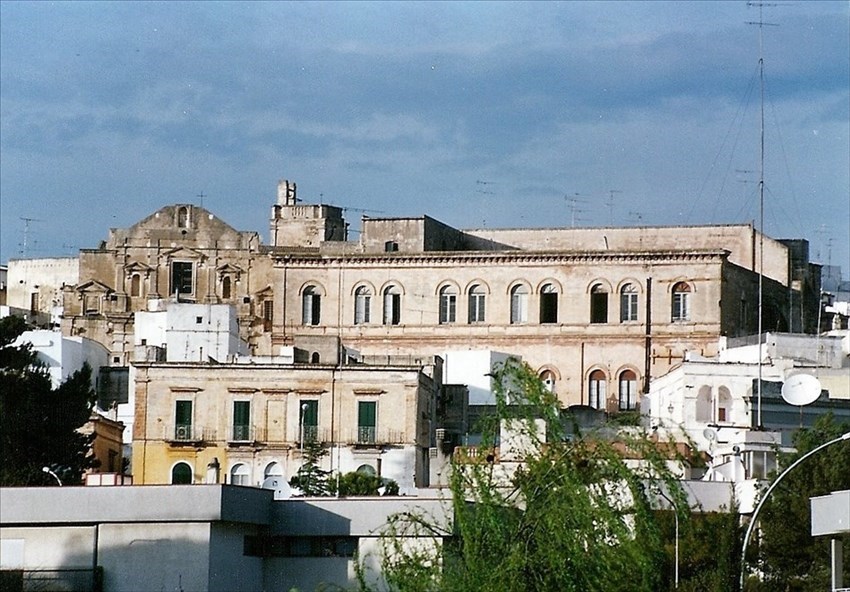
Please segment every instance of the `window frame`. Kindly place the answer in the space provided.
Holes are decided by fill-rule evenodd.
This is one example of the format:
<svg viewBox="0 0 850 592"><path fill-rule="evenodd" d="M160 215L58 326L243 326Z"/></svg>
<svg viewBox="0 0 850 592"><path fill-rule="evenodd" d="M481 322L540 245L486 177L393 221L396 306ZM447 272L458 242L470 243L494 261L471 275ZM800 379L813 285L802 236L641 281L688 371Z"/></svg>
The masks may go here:
<svg viewBox="0 0 850 592"><path fill-rule="evenodd" d="M377 401L373 400L367 400L363 401L357 401L357 440L358 444L375 444L377 441ZM368 423L371 419L371 425ZM364 423L364 415L366 419Z"/></svg>
<svg viewBox="0 0 850 592"><path fill-rule="evenodd" d="M469 288L468 297L468 323L473 324L486 322L486 292L481 284L475 284Z"/></svg>
<svg viewBox="0 0 850 592"><path fill-rule="evenodd" d="M598 410L607 410L607 377L603 371L599 369L591 370L588 376L588 406Z"/></svg>
<svg viewBox="0 0 850 592"><path fill-rule="evenodd" d="M170 295L179 297L183 295L192 297L195 293L195 263L191 261L180 260L176 260L171 262L169 275L170 279ZM185 289L187 280L188 282L188 290Z"/></svg>
<svg viewBox="0 0 850 592"><path fill-rule="evenodd" d="M590 324L607 324L609 317L609 293L605 286L601 283L595 283L590 290Z"/></svg>
<svg viewBox="0 0 850 592"><path fill-rule="evenodd" d="M636 372L630 369L626 369L620 372L618 379L618 407L620 411L631 411L637 409L638 387L638 377Z"/></svg>
<svg viewBox="0 0 850 592"><path fill-rule="evenodd" d="M529 291L527 286L521 282L511 287L510 292L510 324L515 325L526 324L528 321L528 305Z"/></svg>
<svg viewBox="0 0 850 592"><path fill-rule="evenodd" d="M301 297L302 305L302 325L307 326L317 326L321 324L321 293L316 285L310 284L303 289Z"/></svg>
<svg viewBox="0 0 850 592"><path fill-rule="evenodd" d="M440 288L439 293L439 324L454 324L457 320L457 303L458 291L453 285L447 285Z"/></svg>
<svg viewBox="0 0 850 592"><path fill-rule="evenodd" d="M638 321L639 302L638 291L634 284L628 283L623 285L620 291L620 321L621 323Z"/></svg>
<svg viewBox="0 0 850 592"><path fill-rule="evenodd" d="M557 287L551 283L547 283L540 289L539 302L539 320L540 324L557 324L559 312L559 293Z"/></svg>
<svg viewBox="0 0 850 592"><path fill-rule="evenodd" d="M692 290L690 285L687 282L681 281L673 285L671 292L671 321L676 322L687 321L691 320L691 298Z"/></svg>
<svg viewBox="0 0 850 592"><path fill-rule="evenodd" d="M251 400L238 399L233 401L232 406L232 441L239 442L246 442L251 440Z"/></svg>
<svg viewBox="0 0 850 592"><path fill-rule="evenodd" d="M382 300L383 308L382 323L385 325L401 325L401 290L395 285L390 285L383 289Z"/></svg>
<svg viewBox="0 0 850 592"><path fill-rule="evenodd" d="M360 286L355 289L354 296L354 325L367 324L371 323L371 302L372 294L371 289L366 286Z"/></svg>

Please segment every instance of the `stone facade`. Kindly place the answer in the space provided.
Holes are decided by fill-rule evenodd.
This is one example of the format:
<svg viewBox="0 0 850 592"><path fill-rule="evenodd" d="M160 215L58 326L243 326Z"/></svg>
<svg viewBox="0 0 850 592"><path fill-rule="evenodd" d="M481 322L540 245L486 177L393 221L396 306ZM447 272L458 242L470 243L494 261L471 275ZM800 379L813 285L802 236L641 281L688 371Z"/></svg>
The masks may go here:
<svg viewBox="0 0 850 592"><path fill-rule="evenodd" d="M180 482L180 471L187 471L190 483L221 482L259 486L270 476L288 480L303 462L303 442L312 439L325 443L330 452L323 460L325 469L345 473L369 466L377 474L397 481L403 492L427 485L428 457L441 369L437 364L426 374L418 367L352 365L342 366L259 363L250 358L244 363L220 364L180 363L135 363L135 422L133 428L134 483L151 484Z"/></svg>

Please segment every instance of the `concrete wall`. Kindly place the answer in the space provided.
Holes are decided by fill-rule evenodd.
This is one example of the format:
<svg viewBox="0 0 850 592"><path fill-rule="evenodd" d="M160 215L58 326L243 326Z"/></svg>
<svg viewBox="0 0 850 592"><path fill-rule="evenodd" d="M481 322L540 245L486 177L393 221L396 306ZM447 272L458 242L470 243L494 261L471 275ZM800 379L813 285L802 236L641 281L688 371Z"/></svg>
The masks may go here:
<svg viewBox="0 0 850 592"><path fill-rule="evenodd" d="M63 308L63 287L77 284L79 276L79 261L77 257L59 257L55 258L21 259L11 259L8 263L8 278L7 305L31 312L34 294L37 311L52 316L51 321L58 323Z"/></svg>

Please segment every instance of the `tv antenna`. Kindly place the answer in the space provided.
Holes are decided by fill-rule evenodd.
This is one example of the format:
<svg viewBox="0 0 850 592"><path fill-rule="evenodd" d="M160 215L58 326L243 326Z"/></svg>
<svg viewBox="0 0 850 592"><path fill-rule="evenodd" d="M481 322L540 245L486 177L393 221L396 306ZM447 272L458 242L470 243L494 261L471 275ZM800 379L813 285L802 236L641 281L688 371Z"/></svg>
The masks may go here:
<svg viewBox="0 0 850 592"><path fill-rule="evenodd" d="M29 245L29 240L30 224L33 222L40 222L44 220L28 217L20 217L20 219L24 221L24 225L23 240L21 244L20 243L21 249L19 252L23 257L27 257Z"/></svg>
<svg viewBox="0 0 850 592"><path fill-rule="evenodd" d="M200 193L195 196L200 199L200 207L202 208L204 207L204 203L203 201L205 197L209 197L202 190Z"/></svg>
<svg viewBox="0 0 850 592"><path fill-rule="evenodd" d="M488 195L493 195L496 193L487 189L486 186L495 184L492 182L480 180L476 180L476 185L480 185L485 187L480 189L476 189L476 193Z"/></svg>
<svg viewBox="0 0 850 592"><path fill-rule="evenodd" d="M609 195L607 203L609 210L609 226L613 227L614 223L614 194L617 193L621 194L623 192L619 190L613 190L609 190Z"/></svg>
<svg viewBox="0 0 850 592"><path fill-rule="evenodd" d="M565 194L564 199L570 211L571 227L575 227L576 221L576 213L583 213L587 211L586 209L579 206L579 204L584 204L588 203L588 196L577 193Z"/></svg>

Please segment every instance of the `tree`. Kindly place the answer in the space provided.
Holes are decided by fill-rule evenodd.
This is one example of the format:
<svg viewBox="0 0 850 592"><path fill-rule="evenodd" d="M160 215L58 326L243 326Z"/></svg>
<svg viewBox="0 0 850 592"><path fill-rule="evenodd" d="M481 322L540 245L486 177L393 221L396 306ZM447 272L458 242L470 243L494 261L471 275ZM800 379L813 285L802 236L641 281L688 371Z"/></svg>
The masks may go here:
<svg viewBox="0 0 850 592"><path fill-rule="evenodd" d="M336 491L340 497L353 496L376 496L381 495L379 490L382 486L384 490L383 495L398 495L399 489L397 482L371 474L355 471L339 475Z"/></svg>
<svg viewBox="0 0 850 592"><path fill-rule="evenodd" d="M88 421L96 399L95 393L91 386L91 368L86 364L56 389L52 388L47 369L38 360L30 345L12 346L13 341L26 329L25 322L17 316L0 319L0 486L56 485L55 479L41 469L46 466L58 474L65 484L79 484L85 470L97 464L90 447L93 436L84 436L77 431Z"/></svg>
<svg viewBox="0 0 850 592"><path fill-rule="evenodd" d="M557 398L545 388L530 367L511 360L494 373L496 412L483 428L483 453L454 463L450 484L454 517L453 525L436 524L430 518L407 513L393 518L385 535L382 563L389 588L401 591L622 591L654 591L669 587L669 578L661 569L665 562L665 538L653 503L655 487L663 487L680 515L680 522L686 522L689 511L684 492L666 463L673 448L644 438L620 435L616 441L579 434L568 440ZM524 460L513 473L496 460L511 444L498 440L500 430L513 432L512 441L524 450ZM432 536L434 545L410 545L405 535ZM625 456L642 458L637 468L626 463Z"/></svg>
<svg viewBox="0 0 850 592"><path fill-rule="evenodd" d="M321 442L310 440L304 444L304 462L290 481L290 486L300 489L305 496L328 496L333 494L333 488L330 482L330 472L320 468L321 459L326 456L328 452Z"/></svg>
<svg viewBox="0 0 850 592"><path fill-rule="evenodd" d="M835 491L850 489L850 442L846 441L832 445L809 457L784 478L765 503L759 517L761 533L757 546L750 543L748 550L748 565L753 566L757 564L763 575L761 581L751 575L745 590L790 590L803 592L830 589L830 564L829 537L811 537L810 497L825 495ZM779 455L779 467L787 467L803 455L820 445L840 436L850 430L850 422L838 423L830 413L817 419L812 428L797 430L793 439L795 453ZM850 572L850 554L844 553L844 573ZM845 550L850 544L850 536L842 535Z"/></svg>

